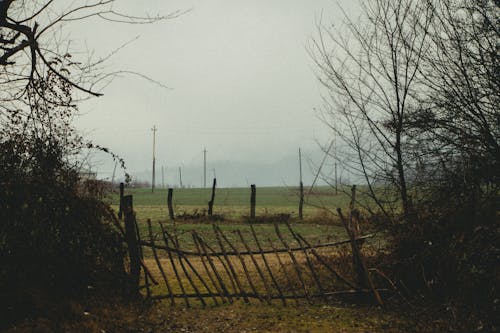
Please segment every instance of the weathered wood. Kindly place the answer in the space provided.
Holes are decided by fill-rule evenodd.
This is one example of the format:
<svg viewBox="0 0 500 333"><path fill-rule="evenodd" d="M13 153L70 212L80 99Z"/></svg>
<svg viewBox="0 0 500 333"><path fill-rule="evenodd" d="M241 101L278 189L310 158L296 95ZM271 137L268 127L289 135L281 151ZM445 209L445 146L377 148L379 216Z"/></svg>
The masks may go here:
<svg viewBox="0 0 500 333"><path fill-rule="evenodd" d="M174 271L174 273L180 288L183 294L186 294L186 292L183 284L177 269L177 267L173 259L172 252L171 253L170 248L168 245L168 239L165 233L166 231L161 222L159 222L160 227L162 232L163 239L165 243L167 255ZM184 298L187 307L189 308L190 304L187 298Z"/></svg>
<svg viewBox="0 0 500 333"><path fill-rule="evenodd" d="M220 296L222 303L226 303L226 301L224 297L223 296L224 292L220 288L218 284L212 275L212 273L208 267L206 261L206 257L205 259L203 253L202 255L201 247L196 237L196 235L194 231L192 231L192 238L197 250L199 253L200 261L201 261L205 271L210 281L215 288L217 292ZM218 303L217 298L213 298L215 304L218 305ZM208 287L206 291L209 291Z"/></svg>
<svg viewBox="0 0 500 333"><path fill-rule="evenodd" d="M135 222L135 218L133 210L133 199L131 195L123 196L123 207L125 227L125 238L128 248L130 263L130 274L133 285L136 288L138 288L140 279L141 265L141 260L139 248L139 244L136 232Z"/></svg>
<svg viewBox="0 0 500 333"><path fill-rule="evenodd" d="M358 246L356 239L357 234L357 230L353 228L353 224L348 222L346 218L344 217L340 208L337 208L337 211L351 240L351 246L353 254L353 261L354 269L356 273L358 284L363 288L370 288L372 291L375 299L379 305L383 306L383 302L381 297L374 285L367 268L366 262ZM353 209L354 204L355 186L353 186L353 193L352 197L351 206ZM352 211L350 215L351 219L353 216Z"/></svg>
<svg viewBox="0 0 500 333"><path fill-rule="evenodd" d="M119 207L118 218L121 220L123 216L123 204L124 188L124 184L122 181L119 186Z"/></svg>
<svg viewBox="0 0 500 333"><path fill-rule="evenodd" d="M195 274L206 288L209 293L211 293L210 289L208 287L205 282L194 268L186 257L181 254L177 254L181 268L183 271L190 284L194 290L196 294L200 295L201 294L195 283L193 281L191 277L182 260L184 259L184 260L193 271ZM173 240L175 239L165 230L164 232L167 237L171 239L173 243L174 243L177 250L179 249L179 244L177 239ZM206 303L203 297L200 296L198 297L203 306L206 306Z"/></svg>
<svg viewBox="0 0 500 333"><path fill-rule="evenodd" d="M304 290L304 293L307 300L311 303L311 300L309 296L309 292L307 287L303 279L301 270L297 260L293 252L288 249L290 249L287 242L286 242L282 236L281 232L280 232L278 224L274 223L274 227L276 234L285 248L288 250L288 253L291 259L299 280Z"/></svg>
<svg viewBox="0 0 500 333"><path fill-rule="evenodd" d="M251 190L250 207L250 219L253 220L255 219L256 201L256 188L255 184L252 184L251 186Z"/></svg>
<svg viewBox="0 0 500 333"><path fill-rule="evenodd" d="M252 290L254 294L259 294L258 293L254 285L243 257L240 255L238 250L230 241L224 234L221 229L217 226L216 227L216 228L219 233L233 251L235 251L244 271L244 273L248 282L250 287ZM262 297L261 296L258 300L263 301Z"/></svg>
<svg viewBox="0 0 500 333"><path fill-rule="evenodd" d="M278 295L283 296L283 294L280 287L273 274L270 266L267 260L263 250L261 246L255 231L252 225L250 227L254 239L260 253L262 259L269 275L278 293ZM286 306L286 302L284 298L282 296L281 298L284 306Z"/></svg>
<svg viewBox="0 0 500 333"><path fill-rule="evenodd" d="M369 294L373 292L370 290L345 290L339 291L328 292L324 294L311 294L310 297L313 298L321 298L325 296L329 297L348 296L353 296ZM286 299L294 299L297 301L303 298L303 296L298 294L293 295L282 295L284 296L275 295L271 296L271 299L279 299L282 297ZM257 295L250 293L240 293L238 294L231 294L232 297L238 297L257 298ZM195 294L174 294L173 296L176 298L196 298L200 296ZM156 296L152 296L152 300L158 300L165 299L170 297L170 295L158 295ZM217 294L203 293L202 292L201 297L207 297L218 296ZM389 289L377 289L378 292L389 292Z"/></svg>
<svg viewBox="0 0 500 333"><path fill-rule="evenodd" d="M174 220L175 218L173 206L172 200L173 202L173 188L169 188L168 190L167 201L169 216L170 220Z"/></svg>
<svg viewBox="0 0 500 333"><path fill-rule="evenodd" d="M282 270L284 275L287 282L291 288L292 294L295 296L297 296L297 294L289 275L287 273L286 268L282 261L280 256L271 239L267 238L268 242L273 250L276 257L279 265ZM295 297L297 305L299 304L299 297ZM285 295L281 295L285 298L286 298Z"/></svg>
<svg viewBox="0 0 500 333"><path fill-rule="evenodd" d="M213 181L211 196L211 200L208 203L208 216L212 216L213 214L213 208L215 196L216 182L216 178L214 178Z"/></svg>
<svg viewBox="0 0 500 333"><path fill-rule="evenodd" d="M268 284L262 271L256 260L252 254L250 254L251 261L252 261L263 283L267 293L266 297L265 297L268 303L270 304L270 298L269 298L272 294L272 292L268 285ZM240 230L236 231L241 241L245 248L248 252L251 252L249 245L248 245L243 236Z"/></svg>
<svg viewBox="0 0 500 333"><path fill-rule="evenodd" d="M144 261L144 257L142 249L142 246L140 246L141 241L140 232L139 230L137 221L134 212L134 225L136 232L139 251L140 261ZM151 295L151 293L149 279L149 274L145 271L144 270L144 275L146 290L146 295L149 299Z"/></svg>
<svg viewBox="0 0 500 333"><path fill-rule="evenodd" d="M339 241L307 246L305 249L312 249L338 246L351 243L351 239ZM248 254L257 255L261 252L251 251L241 251L239 255L250 255ZM370 234L356 238L356 242L360 242L366 239L374 237ZM190 251L180 250L179 252L185 255L198 255L198 253ZM223 252L212 251L211 256L223 256ZM301 251L304 249L301 247L295 247L288 250L294 252ZM226 251L226 255L231 256L238 255L233 251ZM288 249L275 249L279 253L287 253ZM263 254L271 254L276 251L270 250L263 250ZM141 241L141 245L147 246L151 246L151 243L143 241ZM166 249L165 246L157 245L155 246L159 249ZM177 251L173 248L168 248L172 253Z"/></svg>
<svg viewBox="0 0 500 333"><path fill-rule="evenodd" d="M334 269L328 265L322 257L317 253L315 249L311 247L307 240L303 238L300 234L297 234L300 239L306 244L308 249L310 250L319 262L337 278L351 288L359 290L359 288L354 285L341 275Z"/></svg>
<svg viewBox="0 0 500 333"><path fill-rule="evenodd" d="M233 303L233 301L228 290L219 273L215 265L212 260L211 256L208 252L203 240L201 238L194 230L193 234L201 248L201 249L206 257L211 268L215 275L224 294L230 303Z"/></svg>
<svg viewBox="0 0 500 333"><path fill-rule="evenodd" d="M307 252L307 250L303 249L303 252L305 256L307 264L310 270L314 280L321 294L323 294L326 292L321 283L319 278L316 273L316 272ZM303 248L303 244L301 240L297 235L288 222L286 222L286 225L288 229L294 238L299 244ZM326 300L326 296L325 295L324 300Z"/></svg>
<svg viewBox="0 0 500 333"><path fill-rule="evenodd" d="M240 293L245 294L245 292L234 269L228 256L227 255L220 236L218 232L217 228L214 223L212 226L217 240L219 244L219 246L221 250L229 268L233 276L235 282L239 289ZM249 303L248 297L244 296L243 297L245 303Z"/></svg>
<svg viewBox="0 0 500 333"><path fill-rule="evenodd" d="M126 240L125 229L121 226L120 222L117 217L114 213L113 211L108 211L109 215L108 216L112 219L113 223L117 228L124 241L126 242ZM144 271L147 273L153 284L158 285L158 283L142 259L141 258L140 264ZM146 243L148 243L141 240L138 245L151 246L146 244Z"/></svg>
<svg viewBox="0 0 500 333"><path fill-rule="evenodd" d="M233 290L235 294L240 293L234 280L233 275L230 270L226 263L223 256L219 256L213 256L216 257L224 269L225 272L228 277L231 284L232 290ZM199 237L200 242L202 242L203 246L210 251L211 254L215 252L213 248L211 247L204 241Z"/></svg>
<svg viewBox="0 0 500 333"><path fill-rule="evenodd" d="M169 294L169 295L173 295L172 289L165 273L162 265L157 254L156 247L154 246L155 242L150 218L147 221L148 227L148 231L151 243L154 245L151 247L153 255L161 274L164 281ZM170 297L171 303L171 305L175 305L174 297L172 296Z"/></svg>

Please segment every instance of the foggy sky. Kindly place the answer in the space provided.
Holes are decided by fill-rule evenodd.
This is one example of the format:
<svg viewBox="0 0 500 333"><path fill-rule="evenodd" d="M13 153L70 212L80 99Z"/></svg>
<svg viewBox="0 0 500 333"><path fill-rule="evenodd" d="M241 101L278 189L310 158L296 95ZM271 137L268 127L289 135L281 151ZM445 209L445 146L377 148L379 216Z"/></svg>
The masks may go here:
<svg viewBox="0 0 500 333"><path fill-rule="evenodd" d="M151 169L152 149L152 126L157 125L156 164L158 171L162 166L173 171L166 175L169 184L177 181L177 166L187 169L185 182L198 187L202 175L203 149L207 149L207 169L219 168L218 183L224 186L245 186L249 182L265 185L294 184L298 176L297 149L301 146L305 156L316 164L323 157L317 141L323 144L331 140L331 133L316 117L314 109L320 107L322 89L315 77L315 68L306 48L308 41L316 35L316 24L321 16L324 22L340 23L342 16L335 1L264 0L250 1L219 0L147 1L148 9L144 8L144 2L120 0L116 8L134 15L170 13L175 10L191 10L178 18L151 25L123 25L101 21L83 22L69 26L73 48L94 50L94 57L104 56L125 43L135 40L106 62L105 72L123 70L141 73L172 88L168 90L135 75L122 75L104 89L104 96L80 104L81 116L76 119L77 126L85 135L101 145L108 147L125 159L130 173L146 180ZM114 164L109 157L98 155L92 157L90 163L101 177L110 177ZM338 3L355 16L356 7L351 0L343 0ZM311 182L314 170L304 161L305 183ZM253 168L251 173L243 167L248 162ZM273 170L277 176L269 178L269 170ZM117 179L123 175L117 171Z"/></svg>

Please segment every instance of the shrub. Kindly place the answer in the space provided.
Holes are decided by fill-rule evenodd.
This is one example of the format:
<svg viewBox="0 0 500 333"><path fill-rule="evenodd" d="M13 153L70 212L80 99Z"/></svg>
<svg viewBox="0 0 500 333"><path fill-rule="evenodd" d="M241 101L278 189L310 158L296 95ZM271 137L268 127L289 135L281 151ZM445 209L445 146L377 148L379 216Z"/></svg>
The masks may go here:
<svg viewBox="0 0 500 333"><path fill-rule="evenodd" d="M498 192L494 186L463 181L463 169L459 173L450 173L440 178L440 183L434 183L421 190L422 198L415 202L413 214L399 223L383 223L388 229L392 251L394 273L398 281L402 281L409 289L420 292L427 291L439 301L457 301L463 305L461 309L474 308L492 328L499 325L495 316L499 306L499 298L500 272L498 264L500 257L500 244L499 201Z"/></svg>
<svg viewBox="0 0 500 333"><path fill-rule="evenodd" d="M5 140L0 142L0 263L0 311L6 318L25 315L34 308L37 295L44 295L52 299L84 296L88 290L122 292L127 286L127 279L124 267L124 248L121 239L111 224L112 213L109 207L94 195L95 191L85 189L85 184L79 180L77 169L65 160L64 150L57 142L37 140Z"/></svg>

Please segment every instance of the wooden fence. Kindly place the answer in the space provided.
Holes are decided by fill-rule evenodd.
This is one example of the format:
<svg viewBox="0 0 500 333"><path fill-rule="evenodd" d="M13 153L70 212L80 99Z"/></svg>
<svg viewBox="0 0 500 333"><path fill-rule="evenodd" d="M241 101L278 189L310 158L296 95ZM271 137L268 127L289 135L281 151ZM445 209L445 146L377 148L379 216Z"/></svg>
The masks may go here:
<svg viewBox="0 0 500 333"><path fill-rule="evenodd" d="M286 227L280 229L279 224L274 224L274 234L260 239L253 225L249 225L245 233L240 230L225 233L218 225L213 224L210 233L202 235L196 231L190 231L188 249L186 234L180 235L174 230L168 230L166 226L160 222L155 226L149 219L147 223L147 236L141 239L130 196L124 196L122 202L125 225L124 238L128 245L130 257L130 273L138 288L146 291L146 296L152 300L167 299L173 305L180 301L188 307L195 301L203 305L212 304L231 303L238 298L249 304L252 300L269 303L276 301L286 305L288 301L304 299L311 303L317 300L348 295L371 294L378 303L382 305L382 300L371 279L359 243L371 236L360 236L355 214L350 213L347 218L339 211L349 236L346 240L313 245L287 223L281 225ZM320 251L346 244L351 246L355 277L354 282L344 276L328 262L326 257ZM149 259L145 259L144 252L150 254Z"/></svg>

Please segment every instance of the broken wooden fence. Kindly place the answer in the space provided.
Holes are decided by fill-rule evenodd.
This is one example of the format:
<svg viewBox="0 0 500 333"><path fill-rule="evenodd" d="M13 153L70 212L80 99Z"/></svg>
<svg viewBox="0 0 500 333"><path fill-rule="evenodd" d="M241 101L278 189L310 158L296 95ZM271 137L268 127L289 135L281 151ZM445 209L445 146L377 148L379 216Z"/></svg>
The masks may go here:
<svg viewBox="0 0 500 333"><path fill-rule="evenodd" d="M195 250L187 250L182 248L177 234L169 230L159 221L159 232L154 233L152 223L148 220L148 238L138 241L141 256L145 249L150 249L156 269L144 270L146 296L153 300L168 299L173 306L179 300L189 307L194 299L204 306L208 304L232 303L236 299L241 299L248 304L252 299L262 302L270 303L274 300L279 301L284 305L291 300L305 299L311 303L318 299L324 299L337 296L359 294L367 294L373 291L358 286L342 275L326 261L324 256L319 254L320 249L349 244L351 240L312 245L287 223L285 230L296 245L289 244L276 223L274 230L274 243L269 237L264 241L259 238L253 226L249 226L251 236L246 239L240 229L231 233L223 232L219 226L212 225L212 238L215 244L211 244L199 233L193 230L190 234ZM325 284L325 272L329 275L327 281L331 279L334 283ZM356 242L370 237L357 237ZM333 290L332 285L339 286ZM318 271L322 274L320 278Z"/></svg>

